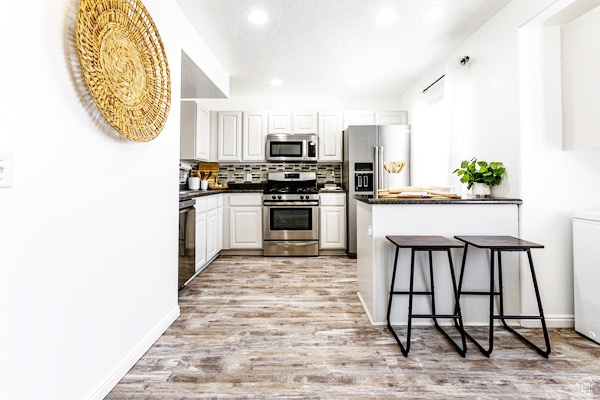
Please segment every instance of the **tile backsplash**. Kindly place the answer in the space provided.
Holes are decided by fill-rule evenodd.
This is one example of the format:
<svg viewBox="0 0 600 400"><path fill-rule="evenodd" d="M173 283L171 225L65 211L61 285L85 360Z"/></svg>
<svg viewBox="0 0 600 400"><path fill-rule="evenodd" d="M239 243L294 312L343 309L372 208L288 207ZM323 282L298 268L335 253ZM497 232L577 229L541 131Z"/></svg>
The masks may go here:
<svg viewBox="0 0 600 400"><path fill-rule="evenodd" d="M321 184L326 183L332 183L341 184L341 173L342 163L267 163L245 164L233 164L219 163L219 181L223 181L235 183L240 183L249 182L245 179L247 174L252 174L252 183L259 183L267 180L268 173L273 172L316 172L317 176L317 182Z"/></svg>

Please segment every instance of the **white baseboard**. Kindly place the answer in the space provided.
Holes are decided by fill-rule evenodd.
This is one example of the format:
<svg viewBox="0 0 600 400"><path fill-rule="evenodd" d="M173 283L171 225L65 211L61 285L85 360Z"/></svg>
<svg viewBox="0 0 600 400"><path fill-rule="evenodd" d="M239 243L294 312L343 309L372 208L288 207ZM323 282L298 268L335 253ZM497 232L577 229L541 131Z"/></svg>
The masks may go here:
<svg viewBox="0 0 600 400"><path fill-rule="evenodd" d="M545 315L546 324L548 328L574 328L574 315L570 314L563 314L565 315L557 314L552 314L548 315ZM525 328L541 328L541 322L538 320L521 320L521 326Z"/></svg>
<svg viewBox="0 0 600 400"><path fill-rule="evenodd" d="M170 311L160 323L156 325L154 329L123 359L121 363L114 368L112 372L107 375L105 379L84 398L89 400L103 399L147 351L160 337L168 328L180 315L180 309L178 305Z"/></svg>
<svg viewBox="0 0 600 400"><path fill-rule="evenodd" d="M357 295L362 306L368 318L370 323L375 326L386 325L386 322L380 322L374 323L372 318L364 301L360 293L361 292L357 292Z"/></svg>
<svg viewBox="0 0 600 400"><path fill-rule="evenodd" d="M545 316L546 324L548 328L574 328L574 316L570 314L553 314ZM378 322L374 322L364 301L360 293L357 291L357 295L362 306L372 326L378 326L387 325L387 321ZM541 322L536 320L520 320L520 326L526 328L541 328ZM413 320L413 326L433 326L433 322L429 320L425 320L417 321ZM487 326L489 321L475 321L473 322L465 322L464 326ZM452 326L455 324L450 320L441 320L439 325L446 326ZM507 321L509 325L517 327L519 326L519 320L514 320L512 321ZM407 322L392 321L392 325L397 326L405 326ZM495 321L495 326L501 326L501 321Z"/></svg>

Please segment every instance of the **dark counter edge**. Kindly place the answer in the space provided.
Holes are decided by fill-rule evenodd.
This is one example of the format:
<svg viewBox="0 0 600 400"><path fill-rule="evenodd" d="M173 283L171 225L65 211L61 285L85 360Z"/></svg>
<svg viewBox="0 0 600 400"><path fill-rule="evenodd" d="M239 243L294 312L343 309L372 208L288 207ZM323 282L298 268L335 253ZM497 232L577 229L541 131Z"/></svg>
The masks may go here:
<svg viewBox="0 0 600 400"><path fill-rule="evenodd" d="M419 199L386 198L378 199L369 198L365 196L355 195L354 198L358 201L368 204L509 204L522 205L522 199L502 198L475 198L453 199L429 199L425 198Z"/></svg>
<svg viewBox="0 0 600 400"><path fill-rule="evenodd" d="M188 191L184 194L179 194L179 201L187 200L199 197L221 194L222 193L263 193L263 190L254 190L232 189L225 189L223 190L210 190L204 191L200 190L196 191Z"/></svg>

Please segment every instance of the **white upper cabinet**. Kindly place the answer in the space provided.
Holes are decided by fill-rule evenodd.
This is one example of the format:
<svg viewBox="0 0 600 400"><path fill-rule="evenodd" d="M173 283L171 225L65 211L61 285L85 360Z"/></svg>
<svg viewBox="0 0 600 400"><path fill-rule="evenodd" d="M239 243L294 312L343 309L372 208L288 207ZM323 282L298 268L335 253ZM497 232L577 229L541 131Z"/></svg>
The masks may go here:
<svg viewBox="0 0 600 400"><path fill-rule="evenodd" d="M317 112L294 112L292 115L292 125L294 134L317 134Z"/></svg>
<svg viewBox="0 0 600 400"><path fill-rule="evenodd" d="M265 155L266 137L268 130L268 112L243 112L243 141L242 160L245 161L265 161Z"/></svg>
<svg viewBox="0 0 600 400"><path fill-rule="evenodd" d="M218 112L218 161L242 161L242 112Z"/></svg>
<svg viewBox="0 0 600 400"><path fill-rule="evenodd" d="M342 142L343 116L341 112L324 112L318 114L319 159L319 161L342 161Z"/></svg>
<svg viewBox="0 0 600 400"><path fill-rule="evenodd" d="M375 115L375 125L403 125L407 124L407 111L390 111L388 112L377 112Z"/></svg>
<svg viewBox="0 0 600 400"><path fill-rule="evenodd" d="M268 132L272 134L281 133L292 133L292 121L291 112L279 111L268 112L269 124Z"/></svg>
<svg viewBox="0 0 600 400"><path fill-rule="evenodd" d="M210 154L210 116L208 112L199 107L195 101L181 101L181 118L180 141L180 159L196 160L201 161L208 161Z"/></svg>
<svg viewBox="0 0 600 400"><path fill-rule="evenodd" d="M374 112L368 111L349 111L344 113L344 130L351 125L375 125Z"/></svg>

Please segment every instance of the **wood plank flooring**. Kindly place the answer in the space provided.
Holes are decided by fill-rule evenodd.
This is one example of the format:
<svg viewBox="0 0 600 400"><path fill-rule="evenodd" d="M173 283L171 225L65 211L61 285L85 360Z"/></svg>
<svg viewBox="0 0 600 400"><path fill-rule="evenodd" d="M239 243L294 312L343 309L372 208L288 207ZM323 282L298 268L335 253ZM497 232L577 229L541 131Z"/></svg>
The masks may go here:
<svg viewBox="0 0 600 400"><path fill-rule="evenodd" d="M371 326L358 300L355 262L344 257L291 258L235 257L219 257L180 296L181 316L129 372L106 398L113 399L377 399L519 398L542 399L600 398L600 346L569 329L550 329L553 352L547 361L500 328L496 334L495 349L490 359L485 358L470 344L466 359L461 358L434 328L414 328L410 354L406 359L385 327ZM529 329L526 333L542 341L541 330Z"/></svg>

